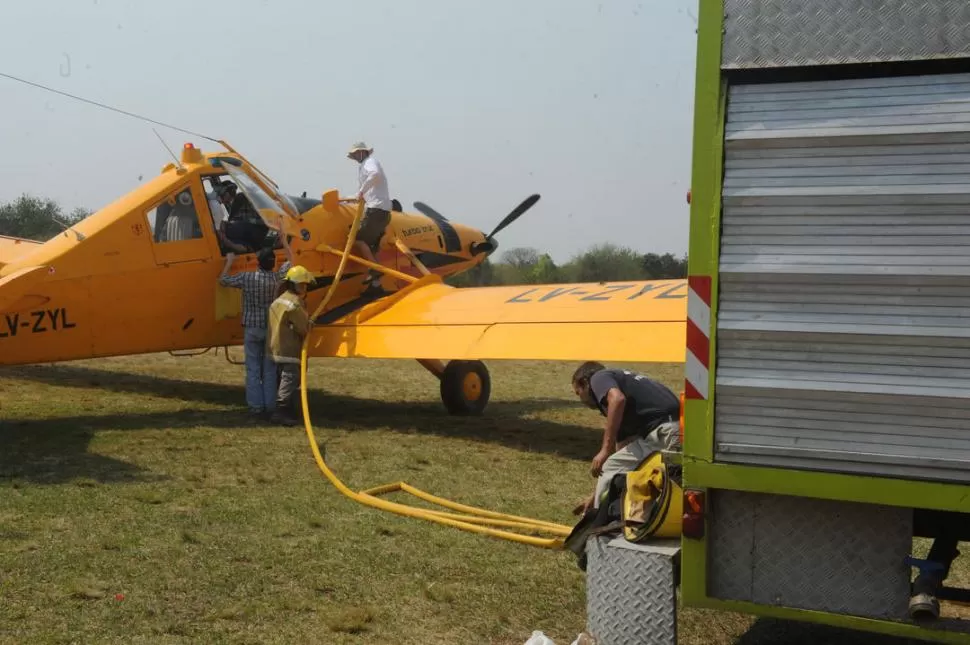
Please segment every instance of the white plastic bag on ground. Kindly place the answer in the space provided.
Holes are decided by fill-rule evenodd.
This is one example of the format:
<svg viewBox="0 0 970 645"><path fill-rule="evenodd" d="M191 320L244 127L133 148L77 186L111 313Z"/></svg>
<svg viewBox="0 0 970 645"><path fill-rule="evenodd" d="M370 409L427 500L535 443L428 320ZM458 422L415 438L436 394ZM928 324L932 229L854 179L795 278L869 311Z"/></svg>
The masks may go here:
<svg viewBox="0 0 970 645"><path fill-rule="evenodd" d="M532 634L530 638L526 641L525 645L555 645L554 641L550 639L541 631L535 630Z"/></svg>

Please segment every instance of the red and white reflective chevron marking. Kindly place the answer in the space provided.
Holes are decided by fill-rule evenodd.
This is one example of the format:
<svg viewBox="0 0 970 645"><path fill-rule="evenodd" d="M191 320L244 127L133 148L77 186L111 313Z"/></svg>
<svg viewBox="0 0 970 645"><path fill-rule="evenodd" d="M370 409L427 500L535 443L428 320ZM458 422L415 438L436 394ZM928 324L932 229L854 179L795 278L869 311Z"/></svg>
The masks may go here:
<svg viewBox="0 0 970 645"><path fill-rule="evenodd" d="M688 281L688 297L687 348L685 370L685 398L708 400L709 387L710 336L711 316L711 276L689 276Z"/></svg>

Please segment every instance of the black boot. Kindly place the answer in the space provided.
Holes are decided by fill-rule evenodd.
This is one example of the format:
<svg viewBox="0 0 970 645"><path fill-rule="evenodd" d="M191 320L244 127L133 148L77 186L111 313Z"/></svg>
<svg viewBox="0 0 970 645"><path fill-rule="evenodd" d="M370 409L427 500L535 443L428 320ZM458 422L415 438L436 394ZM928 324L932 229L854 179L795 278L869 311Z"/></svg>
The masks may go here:
<svg viewBox="0 0 970 645"><path fill-rule="evenodd" d="M298 397L294 397L290 407L290 413L291 417L295 422L298 425L302 424L303 414L302 405L300 400Z"/></svg>
<svg viewBox="0 0 970 645"><path fill-rule="evenodd" d="M271 418L271 422L277 424L289 427L298 425L297 419L293 413L293 401L277 401L276 408Z"/></svg>

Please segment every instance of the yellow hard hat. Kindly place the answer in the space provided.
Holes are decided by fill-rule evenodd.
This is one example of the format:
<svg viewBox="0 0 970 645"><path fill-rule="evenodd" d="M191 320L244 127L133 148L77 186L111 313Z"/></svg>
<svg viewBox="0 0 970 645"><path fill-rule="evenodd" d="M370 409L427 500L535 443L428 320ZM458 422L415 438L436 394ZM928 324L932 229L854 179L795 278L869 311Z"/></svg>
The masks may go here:
<svg viewBox="0 0 970 645"><path fill-rule="evenodd" d="M310 283L314 281L313 275L305 268L299 265L295 265L288 270L285 276L286 280L296 283Z"/></svg>

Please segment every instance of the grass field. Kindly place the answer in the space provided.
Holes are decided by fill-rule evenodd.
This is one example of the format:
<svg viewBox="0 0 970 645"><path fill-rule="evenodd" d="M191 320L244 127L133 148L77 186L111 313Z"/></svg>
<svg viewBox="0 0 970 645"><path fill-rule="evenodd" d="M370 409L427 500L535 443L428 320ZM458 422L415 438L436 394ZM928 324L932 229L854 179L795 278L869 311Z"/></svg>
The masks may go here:
<svg viewBox="0 0 970 645"><path fill-rule="evenodd" d="M165 355L0 369L0 643L522 643L538 628L560 643L570 643L585 625L584 579L572 555L494 540L362 507L339 495L318 473L302 430L249 423L242 402L242 370L219 357L176 358ZM600 419L577 403L567 383L574 364L492 362L493 398L485 418L466 419L447 417L438 401L437 382L414 363L322 359L311 366L311 410L330 464L353 489L402 480L451 499L571 525L570 507L592 488L587 464L598 448ZM750 645L818 643L862 644L896 642L881 638L720 613L687 610L681 613L681 642ZM680 370L666 367L650 371L679 388Z"/></svg>

